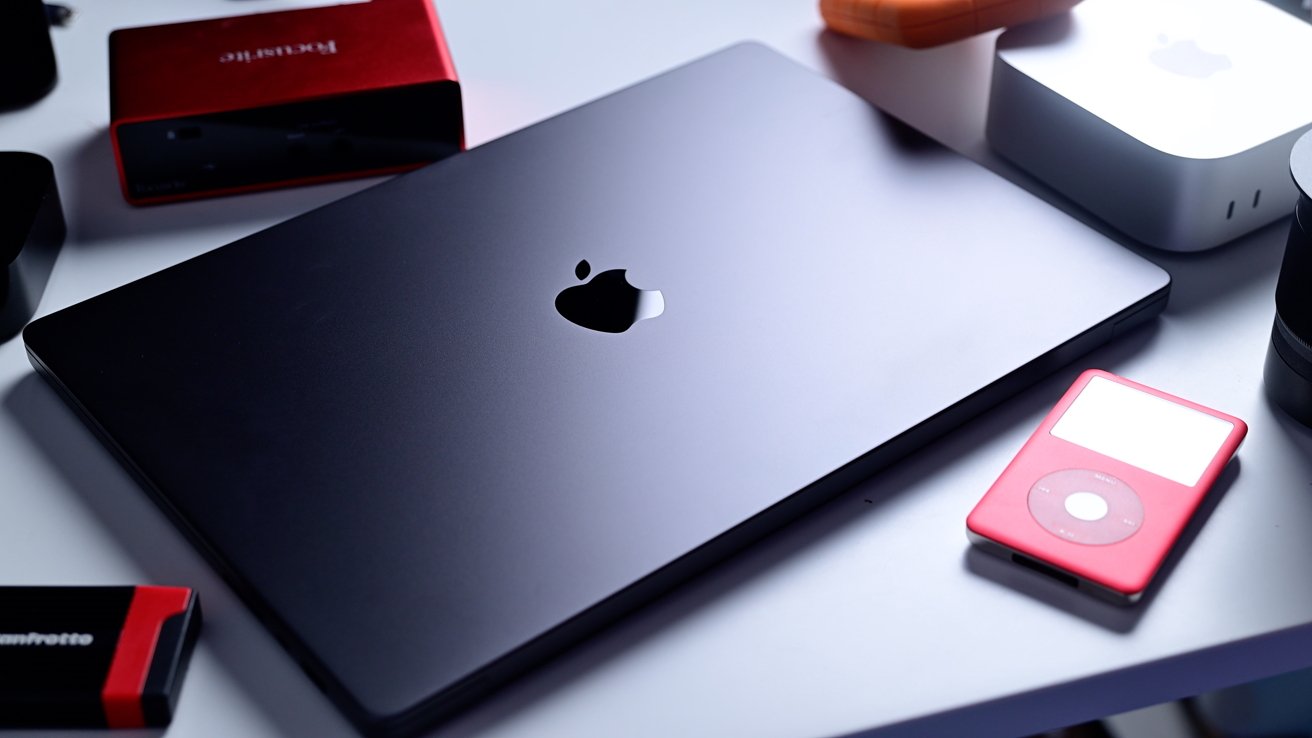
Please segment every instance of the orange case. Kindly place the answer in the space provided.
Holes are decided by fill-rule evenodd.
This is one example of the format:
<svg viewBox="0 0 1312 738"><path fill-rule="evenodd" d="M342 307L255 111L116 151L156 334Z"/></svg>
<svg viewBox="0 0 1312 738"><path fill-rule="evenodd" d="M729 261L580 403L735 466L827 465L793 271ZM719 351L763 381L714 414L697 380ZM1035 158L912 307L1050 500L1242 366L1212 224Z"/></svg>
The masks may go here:
<svg viewBox="0 0 1312 738"><path fill-rule="evenodd" d="M1067 11L1081 0L820 0L820 12L829 28L848 35L915 48L930 47L954 41L997 28L1025 23Z"/></svg>

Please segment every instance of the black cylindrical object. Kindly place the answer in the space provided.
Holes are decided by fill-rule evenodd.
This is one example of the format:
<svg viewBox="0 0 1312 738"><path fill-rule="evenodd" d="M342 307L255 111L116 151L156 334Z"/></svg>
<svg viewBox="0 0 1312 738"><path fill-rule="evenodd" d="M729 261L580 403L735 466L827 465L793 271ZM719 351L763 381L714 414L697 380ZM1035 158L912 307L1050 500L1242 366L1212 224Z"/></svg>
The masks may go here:
<svg viewBox="0 0 1312 738"><path fill-rule="evenodd" d="M1291 156L1291 172L1300 194L1291 226L1276 291L1276 314L1264 372L1265 384L1270 399L1303 424L1312 425L1312 195L1312 131L1301 137L1294 145Z"/></svg>
<svg viewBox="0 0 1312 738"><path fill-rule="evenodd" d="M49 30L46 8L41 0L4 0L0 5L0 111L28 105L45 96L55 86L57 75L55 57Z"/></svg>
<svg viewBox="0 0 1312 738"><path fill-rule="evenodd" d="M52 164L42 156L26 152L0 152L0 343L14 337L32 317L43 293L57 254L65 238L66 228Z"/></svg>

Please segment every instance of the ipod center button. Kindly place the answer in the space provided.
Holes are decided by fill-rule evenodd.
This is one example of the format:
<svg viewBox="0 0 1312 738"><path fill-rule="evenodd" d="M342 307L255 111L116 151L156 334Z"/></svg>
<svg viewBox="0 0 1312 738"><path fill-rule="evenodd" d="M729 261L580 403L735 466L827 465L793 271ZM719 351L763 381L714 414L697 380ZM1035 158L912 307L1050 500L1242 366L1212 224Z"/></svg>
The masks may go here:
<svg viewBox="0 0 1312 738"><path fill-rule="evenodd" d="M1136 534L1145 521L1143 505L1131 487L1120 479L1097 470L1073 468L1052 472L1037 479L1030 488L1027 501L1029 511L1036 522L1050 533L1064 540L1083 545L1106 545L1115 543Z"/></svg>
<svg viewBox="0 0 1312 738"><path fill-rule="evenodd" d="M1065 498L1064 505L1067 512L1074 518L1088 522L1093 522L1103 519L1109 513L1109 506L1106 500L1099 495L1086 491L1077 491Z"/></svg>

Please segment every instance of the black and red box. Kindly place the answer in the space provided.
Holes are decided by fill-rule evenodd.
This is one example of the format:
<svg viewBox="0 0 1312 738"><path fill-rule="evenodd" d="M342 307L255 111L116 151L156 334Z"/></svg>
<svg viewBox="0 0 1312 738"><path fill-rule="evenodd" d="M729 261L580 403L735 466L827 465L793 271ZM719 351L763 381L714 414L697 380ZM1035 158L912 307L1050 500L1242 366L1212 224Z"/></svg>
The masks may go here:
<svg viewBox="0 0 1312 738"><path fill-rule="evenodd" d="M463 122L460 86L432 0L374 0L365 2L117 30L110 35L111 136L125 199L139 205L405 171L456 153L463 148Z"/></svg>
<svg viewBox="0 0 1312 738"><path fill-rule="evenodd" d="M135 728L168 725L173 715L185 670L199 633L201 615L196 592L184 587L123 586L119 587L0 587L0 726Z"/></svg>

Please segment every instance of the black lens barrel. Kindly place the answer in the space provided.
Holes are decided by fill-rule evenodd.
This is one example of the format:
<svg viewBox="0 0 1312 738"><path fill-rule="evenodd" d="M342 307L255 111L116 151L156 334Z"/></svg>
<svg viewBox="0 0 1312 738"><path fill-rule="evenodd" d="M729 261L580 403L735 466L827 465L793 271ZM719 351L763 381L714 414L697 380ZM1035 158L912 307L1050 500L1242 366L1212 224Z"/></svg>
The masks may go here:
<svg viewBox="0 0 1312 738"><path fill-rule="evenodd" d="M1300 192L1295 214L1291 222L1289 235L1276 289L1276 314L1264 371L1265 386L1269 398L1293 417L1304 424L1312 426L1312 197L1312 131L1296 141L1291 154L1291 173Z"/></svg>

